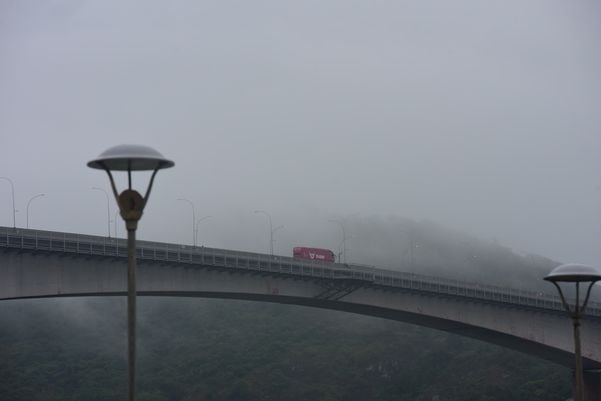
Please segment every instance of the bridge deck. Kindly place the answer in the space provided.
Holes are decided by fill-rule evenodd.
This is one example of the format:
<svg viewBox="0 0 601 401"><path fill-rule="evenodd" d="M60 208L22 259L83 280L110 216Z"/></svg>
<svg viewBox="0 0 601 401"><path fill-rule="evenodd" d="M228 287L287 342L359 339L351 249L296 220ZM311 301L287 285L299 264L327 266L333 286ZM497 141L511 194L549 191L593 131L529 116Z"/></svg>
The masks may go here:
<svg viewBox="0 0 601 401"><path fill-rule="evenodd" d="M292 275L303 279L352 280L355 286L380 286L392 289L433 293L438 295L465 298L466 300L495 303L535 309L543 311L564 313L560 297L542 293L427 276L411 273L377 268L368 266L335 264L254 253L211 248L145 241L137 241L137 255L138 259L162 262L171 262L225 269L247 270L277 274ZM0 227L0 248L70 253L121 258L127 258L127 240L96 236L48 231ZM601 305L592 302L587 311L589 318L601 321Z"/></svg>

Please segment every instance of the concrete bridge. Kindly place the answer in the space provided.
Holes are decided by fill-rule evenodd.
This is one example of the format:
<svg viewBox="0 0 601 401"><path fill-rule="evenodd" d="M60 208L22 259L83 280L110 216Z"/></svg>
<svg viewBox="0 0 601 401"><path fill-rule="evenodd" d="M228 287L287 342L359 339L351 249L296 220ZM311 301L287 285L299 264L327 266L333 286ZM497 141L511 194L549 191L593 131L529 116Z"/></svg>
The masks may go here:
<svg viewBox="0 0 601 401"><path fill-rule="evenodd" d="M558 297L551 295L425 276L364 266L334 264L244 252L143 241L138 241L138 294L144 296L179 296L240 299L302 305L351 312L406 322L467 336L524 352L572 368L574 364L572 327ZM126 295L126 240L66 233L0 227L0 300L51 297L107 296ZM592 304L581 324L587 400L601 401L601 309L598 304Z"/></svg>

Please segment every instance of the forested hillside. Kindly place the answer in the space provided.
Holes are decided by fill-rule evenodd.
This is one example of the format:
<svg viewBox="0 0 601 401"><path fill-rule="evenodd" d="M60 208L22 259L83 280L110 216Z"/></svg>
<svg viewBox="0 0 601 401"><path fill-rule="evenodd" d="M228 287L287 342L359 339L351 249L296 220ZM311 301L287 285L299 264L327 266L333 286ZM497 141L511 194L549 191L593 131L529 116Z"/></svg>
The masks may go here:
<svg viewBox="0 0 601 401"><path fill-rule="evenodd" d="M559 263L539 255L531 254L519 254L495 241L486 241L442 226L430 221L418 221L395 217L385 218L374 216L350 219L348 231L352 233L353 238L349 242L349 260L399 270L495 285L554 293L554 288L541 279Z"/></svg>
<svg viewBox="0 0 601 401"><path fill-rule="evenodd" d="M139 330L139 389L141 401L178 400L284 400L289 401L322 400L529 400L565 400L569 392L569 370L515 352L457 336L400 323L350 314L301 307L223 300L140 298ZM73 401L122 399L126 391L125 304L116 298L77 299L9 301L1 303L0 354L0 399L8 401L69 400Z"/></svg>

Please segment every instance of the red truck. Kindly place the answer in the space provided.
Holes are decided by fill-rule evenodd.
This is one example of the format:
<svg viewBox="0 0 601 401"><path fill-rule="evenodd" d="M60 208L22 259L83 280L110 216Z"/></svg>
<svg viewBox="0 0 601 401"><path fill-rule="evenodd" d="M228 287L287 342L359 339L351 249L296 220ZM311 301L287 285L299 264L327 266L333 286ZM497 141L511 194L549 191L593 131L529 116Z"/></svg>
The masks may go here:
<svg viewBox="0 0 601 401"><path fill-rule="evenodd" d="M335 261L335 254L330 250L326 249L303 247L293 247L293 257L295 258L316 260L325 262L334 263Z"/></svg>

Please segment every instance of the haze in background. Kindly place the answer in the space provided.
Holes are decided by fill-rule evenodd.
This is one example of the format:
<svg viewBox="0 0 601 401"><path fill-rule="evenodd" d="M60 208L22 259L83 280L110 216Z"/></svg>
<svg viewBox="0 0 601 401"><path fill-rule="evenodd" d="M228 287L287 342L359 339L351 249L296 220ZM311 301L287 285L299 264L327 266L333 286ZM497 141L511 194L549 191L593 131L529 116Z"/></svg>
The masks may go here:
<svg viewBox="0 0 601 401"><path fill-rule="evenodd" d="M25 227L27 200L38 193L48 194L30 204L30 226L34 228L106 235L106 199L91 186L109 189L107 176L84 165L108 147L127 142L151 145L176 162L176 167L159 173L148 208L140 225L140 238L190 244L192 237L190 206L175 199L184 197L196 202L196 217L214 216L200 223L199 244L265 252L269 250L267 218L252 211L260 208L271 213L275 226L286 226L276 233L276 253L290 255L294 244L340 249L341 229L328 219L353 216L375 221L393 216L432 221L512 248L518 252L534 252L559 260L601 265L601 45L601 5L595 1L568 2L559 0L485 2L477 1L325 1L283 2L274 1L134 2L28 1L2 0L0 10L0 175L12 178L16 185L17 225ZM0 180L0 225L12 226L10 186ZM349 260L353 261L353 241L363 241L356 236L348 240ZM146 180L134 178L135 187L145 188ZM118 235L124 236L123 224L119 222ZM110 199L111 216L116 204Z"/></svg>

